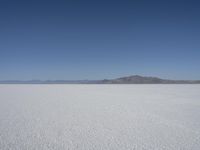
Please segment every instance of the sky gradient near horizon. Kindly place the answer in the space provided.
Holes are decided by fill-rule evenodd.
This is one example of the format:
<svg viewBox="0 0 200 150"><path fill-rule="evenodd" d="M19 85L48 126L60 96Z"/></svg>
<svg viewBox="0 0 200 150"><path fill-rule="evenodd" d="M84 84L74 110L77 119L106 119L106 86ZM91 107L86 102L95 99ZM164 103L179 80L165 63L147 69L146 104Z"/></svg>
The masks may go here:
<svg viewBox="0 0 200 150"><path fill-rule="evenodd" d="M39 79L43 80L54 79L67 79L71 80L78 79L96 79L113 78L136 74L150 76L157 76L162 78L179 79L200 79L200 2L192 0L173 0L164 1L156 0L149 1L115 0L87 0L83 1L65 0L37 0L33 1L21 0L0 0L0 80L24 80Z"/></svg>

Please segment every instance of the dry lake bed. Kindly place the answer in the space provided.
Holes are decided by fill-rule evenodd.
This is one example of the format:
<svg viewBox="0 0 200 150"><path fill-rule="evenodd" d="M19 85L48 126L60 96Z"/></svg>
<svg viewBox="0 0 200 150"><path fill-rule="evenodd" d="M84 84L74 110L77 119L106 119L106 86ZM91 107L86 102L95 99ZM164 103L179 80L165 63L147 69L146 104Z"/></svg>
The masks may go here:
<svg viewBox="0 0 200 150"><path fill-rule="evenodd" d="M0 85L0 149L3 150L200 150L200 85L83 85L28 85L23 85L12 84L8 85Z"/></svg>

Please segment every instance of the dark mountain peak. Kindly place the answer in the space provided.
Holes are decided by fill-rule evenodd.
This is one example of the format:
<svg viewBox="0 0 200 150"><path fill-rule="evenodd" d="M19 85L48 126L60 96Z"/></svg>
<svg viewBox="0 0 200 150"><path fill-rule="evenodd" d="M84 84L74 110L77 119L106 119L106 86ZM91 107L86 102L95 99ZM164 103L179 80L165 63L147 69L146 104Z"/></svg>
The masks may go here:
<svg viewBox="0 0 200 150"><path fill-rule="evenodd" d="M146 78L151 79L159 79L161 78L147 76L133 75L129 75L131 76L127 76L118 78L116 79L125 79L129 80L140 79L148 79Z"/></svg>
<svg viewBox="0 0 200 150"><path fill-rule="evenodd" d="M110 80L103 80L102 83L109 84L196 84L200 83L200 81L199 80L195 81L191 80L174 80L162 79L157 77L145 76L136 75L132 75L130 76L122 77Z"/></svg>
<svg viewBox="0 0 200 150"><path fill-rule="evenodd" d="M119 83L120 85L120 83L133 84L137 84L152 83L162 83L162 79L155 77L148 77L137 75L132 75L130 76L123 77L115 79L114 79L110 82L115 83ZM107 81L109 82L111 81Z"/></svg>

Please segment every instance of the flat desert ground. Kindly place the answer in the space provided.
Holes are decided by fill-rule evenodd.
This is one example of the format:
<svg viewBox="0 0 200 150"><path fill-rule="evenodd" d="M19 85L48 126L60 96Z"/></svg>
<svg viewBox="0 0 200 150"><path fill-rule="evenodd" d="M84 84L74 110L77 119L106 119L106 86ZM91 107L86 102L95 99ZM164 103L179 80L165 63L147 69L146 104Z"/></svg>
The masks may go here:
<svg viewBox="0 0 200 150"><path fill-rule="evenodd" d="M83 85L28 85L16 85L0 85L0 150L200 150L200 85Z"/></svg>

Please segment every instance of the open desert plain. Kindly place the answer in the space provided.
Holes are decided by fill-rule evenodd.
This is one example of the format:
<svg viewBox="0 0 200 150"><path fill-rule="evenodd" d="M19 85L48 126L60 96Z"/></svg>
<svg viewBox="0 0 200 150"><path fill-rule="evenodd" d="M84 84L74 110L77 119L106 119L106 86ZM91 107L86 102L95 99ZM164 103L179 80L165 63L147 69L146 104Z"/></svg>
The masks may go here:
<svg viewBox="0 0 200 150"><path fill-rule="evenodd" d="M100 85L94 84L90 85L84 84L67 84L61 85L55 84L51 85L37 84L33 85L29 84L12 84L6 85L2 84L0 87L0 149L3 150L94 150L200 150L200 85L162 85L158 84L150 85L146 84L140 85Z"/></svg>

